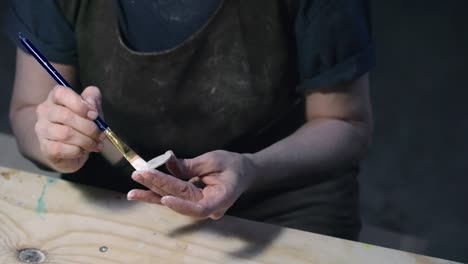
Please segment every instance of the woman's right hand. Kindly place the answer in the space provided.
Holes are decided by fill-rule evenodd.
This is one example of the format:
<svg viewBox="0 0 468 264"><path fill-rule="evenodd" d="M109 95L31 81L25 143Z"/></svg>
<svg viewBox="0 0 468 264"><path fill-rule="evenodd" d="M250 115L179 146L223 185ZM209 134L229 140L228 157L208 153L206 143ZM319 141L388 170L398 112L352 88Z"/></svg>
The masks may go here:
<svg viewBox="0 0 468 264"><path fill-rule="evenodd" d="M61 86L56 86L49 94L47 99L36 107L37 121L34 128L39 141L41 151L51 168L63 173L69 173L74 172L81 168L87 160L90 152L100 152L103 148L103 142L105 135L101 133L94 121L101 111L101 95L98 88L92 86L88 87L82 92L81 96L77 94L71 89Z"/></svg>

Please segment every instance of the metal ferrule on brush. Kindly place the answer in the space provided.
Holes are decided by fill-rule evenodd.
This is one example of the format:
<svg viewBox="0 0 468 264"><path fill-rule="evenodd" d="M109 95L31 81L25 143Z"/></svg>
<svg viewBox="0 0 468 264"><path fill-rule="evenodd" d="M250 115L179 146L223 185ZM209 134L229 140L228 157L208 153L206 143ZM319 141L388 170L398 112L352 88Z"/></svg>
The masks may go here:
<svg viewBox="0 0 468 264"><path fill-rule="evenodd" d="M103 131L111 142L119 151L125 158L128 162L132 163L135 159L139 158L139 156L118 137L109 127Z"/></svg>
<svg viewBox="0 0 468 264"><path fill-rule="evenodd" d="M109 127L103 131L106 135L109 140L118 150L131 165L137 170L146 170L148 169L147 164L138 154L127 145L109 128Z"/></svg>

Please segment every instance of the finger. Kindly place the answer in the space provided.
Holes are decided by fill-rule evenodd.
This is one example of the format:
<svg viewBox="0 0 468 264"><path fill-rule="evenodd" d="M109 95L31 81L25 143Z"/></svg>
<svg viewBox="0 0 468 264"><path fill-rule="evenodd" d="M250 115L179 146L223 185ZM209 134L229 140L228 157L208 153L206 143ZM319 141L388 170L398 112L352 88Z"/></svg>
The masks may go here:
<svg viewBox="0 0 468 264"><path fill-rule="evenodd" d="M63 106L58 106L56 105L50 109L47 115L47 119L51 122L65 125L70 127L79 132L85 136L89 137L97 141L101 141L100 138L101 133L100 131L94 122L88 119L82 117L78 115L71 110Z"/></svg>
<svg viewBox="0 0 468 264"><path fill-rule="evenodd" d="M210 173L221 172L225 166L223 161L224 157L221 156L219 151L212 151L214 152L209 152L197 157L191 159L187 159L183 160L184 167L186 168L189 179L190 178L198 176L199 177L205 176L205 174Z"/></svg>
<svg viewBox="0 0 468 264"><path fill-rule="evenodd" d="M81 96L76 93L71 89L58 85L53 89L49 95L50 100L55 104L64 106L80 116L84 118L88 118L92 119L97 117L97 113L96 110L92 110L88 103L81 98Z"/></svg>
<svg viewBox="0 0 468 264"><path fill-rule="evenodd" d="M132 174L132 178L136 181L143 185L152 190L155 189L155 191L163 196L168 195L173 195L184 199L196 201L200 200L203 196L201 190L195 186L189 183L176 178L156 170L152 170L150 171L137 171Z"/></svg>
<svg viewBox="0 0 468 264"><path fill-rule="evenodd" d="M159 187L159 186L152 184L152 181L144 177L143 176L141 171L134 171L131 176L132 179L142 185L161 196L169 195L168 194L168 193L160 188Z"/></svg>
<svg viewBox="0 0 468 264"><path fill-rule="evenodd" d="M81 93L81 97L92 106L92 108L98 112L100 114L102 114L101 101L101 94L100 89L94 86L89 86Z"/></svg>
<svg viewBox="0 0 468 264"><path fill-rule="evenodd" d="M189 165L185 159L178 159L172 151L169 151L170 155L170 156L166 163L166 167L171 173L173 175L180 179L184 179L187 180L193 177L195 177L190 173L191 171Z"/></svg>
<svg viewBox="0 0 468 264"><path fill-rule="evenodd" d="M228 210L222 210L222 211L211 214L209 217L214 220L218 220L222 218L225 214L225 212Z"/></svg>
<svg viewBox="0 0 468 264"><path fill-rule="evenodd" d="M161 204L160 199L161 201L161 196L154 192L149 190L145 190L133 189L135 190L131 190L127 195L127 200L132 200L141 201L149 203Z"/></svg>
<svg viewBox="0 0 468 264"><path fill-rule="evenodd" d="M41 147L47 158L54 161L66 159L74 159L82 157L87 154L84 150L76 146L62 143L56 141L52 141L44 139L41 143Z"/></svg>
<svg viewBox="0 0 468 264"><path fill-rule="evenodd" d="M207 186L206 185L199 177L194 177L192 178L188 181L188 182L192 184L201 189L203 189Z"/></svg>
<svg viewBox="0 0 468 264"><path fill-rule="evenodd" d="M70 127L63 125L53 123L49 122L47 124L43 124L46 122L38 122L36 126L36 133L41 137L48 140L52 141L56 141L67 144L76 146L81 148L89 152L97 152L102 151L103 147L103 143L98 142L89 137L82 134Z"/></svg>
<svg viewBox="0 0 468 264"><path fill-rule="evenodd" d="M202 219L208 218L210 214L214 212L212 209L202 205L199 203L187 200L182 199L174 196L163 196L161 199L161 203L174 211L184 215Z"/></svg>

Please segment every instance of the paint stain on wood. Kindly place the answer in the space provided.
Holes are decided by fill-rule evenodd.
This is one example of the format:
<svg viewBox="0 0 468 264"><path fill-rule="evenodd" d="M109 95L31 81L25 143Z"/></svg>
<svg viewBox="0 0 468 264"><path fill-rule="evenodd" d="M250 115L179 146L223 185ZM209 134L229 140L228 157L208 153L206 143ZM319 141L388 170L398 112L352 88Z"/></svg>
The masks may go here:
<svg viewBox="0 0 468 264"><path fill-rule="evenodd" d="M18 171L11 170L13 171L6 171L0 172L0 175L4 177L6 180L10 180L12 175L16 173Z"/></svg>
<svg viewBox="0 0 468 264"><path fill-rule="evenodd" d="M45 197L47 189L49 185L54 183L58 180L53 178L48 178L46 184L45 183L42 189L41 194L37 201L36 206L36 213L40 218L44 220L45 218L45 214L47 211L45 200Z"/></svg>

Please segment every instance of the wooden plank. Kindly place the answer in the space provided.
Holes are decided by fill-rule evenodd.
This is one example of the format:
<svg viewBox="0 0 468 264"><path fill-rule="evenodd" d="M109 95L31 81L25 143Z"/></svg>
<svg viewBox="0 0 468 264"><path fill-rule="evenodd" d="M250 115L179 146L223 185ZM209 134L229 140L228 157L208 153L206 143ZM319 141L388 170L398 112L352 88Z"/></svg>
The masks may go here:
<svg viewBox="0 0 468 264"><path fill-rule="evenodd" d="M229 217L216 221L196 221L177 214L161 206L126 201L124 195L11 169L0 167L0 263L21 263L18 259L18 251L27 248L37 249L45 253L45 263L240 263L357 263L361 264L412 263L455 263L452 262L320 235Z"/></svg>

